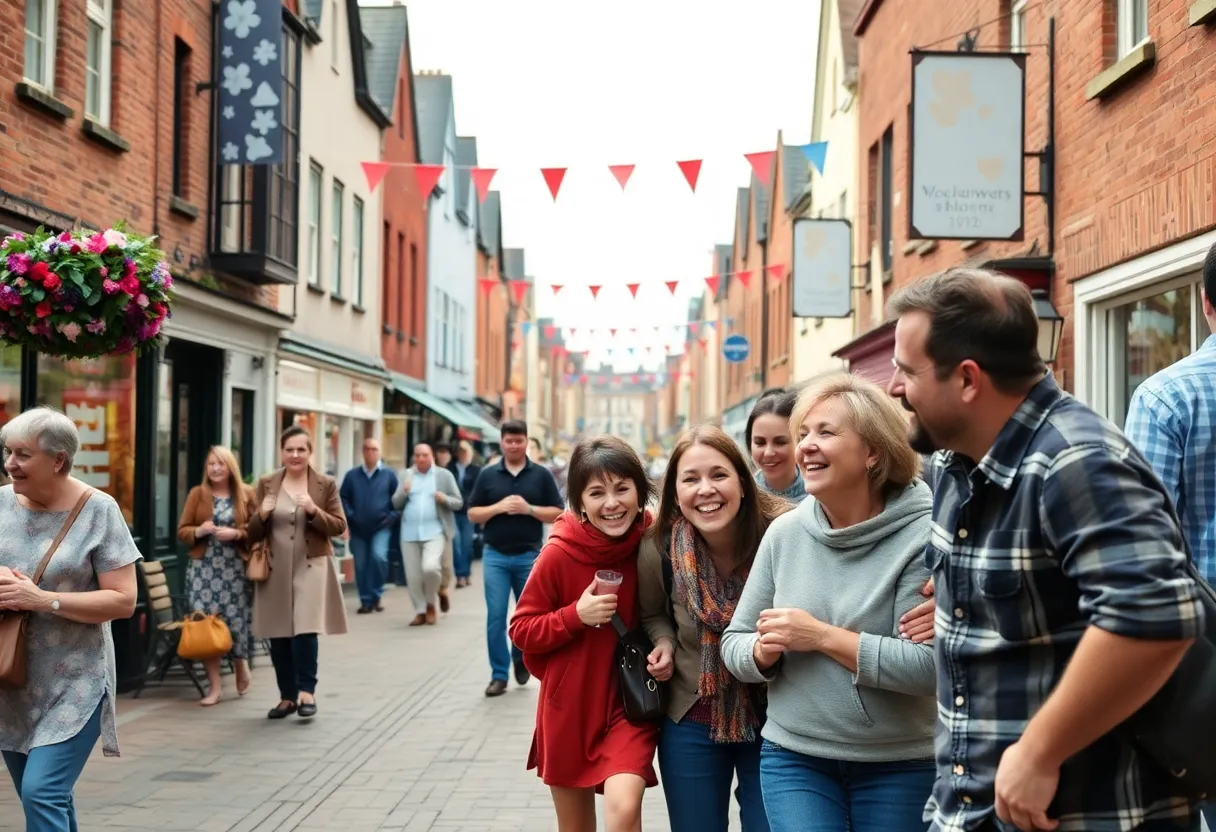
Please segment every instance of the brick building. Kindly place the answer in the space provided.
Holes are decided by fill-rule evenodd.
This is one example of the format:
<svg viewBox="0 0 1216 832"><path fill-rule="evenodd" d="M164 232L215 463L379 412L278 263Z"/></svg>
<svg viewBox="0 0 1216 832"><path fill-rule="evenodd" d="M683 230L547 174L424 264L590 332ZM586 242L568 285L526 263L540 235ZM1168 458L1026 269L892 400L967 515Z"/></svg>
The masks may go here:
<svg viewBox="0 0 1216 832"><path fill-rule="evenodd" d="M478 289L475 307L475 393L479 405L488 410L495 421L501 418L503 410L503 394L507 387L508 355L508 341L507 322L510 290L503 272L501 196L498 191L490 191L479 209L477 269Z"/></svg>
<svg viewBox="0 0 1216 832"><path fill-rule="evenodd" d="M1200 106L1216 94L1215 10L1211 2L1166 3L1134 0L1082 3L978 0L927 7L912 0L868 0L852 27L859 40L859 144L860 248L871 278L857 310L858 338L838 352L854 367L883 382L889 375L892 328L882 322L882 305L893 289L960 263L998 268L1050 293L1051 303L1066 319L1054 370L1066 388L1120 423L1132 391L1143 378L1192 351L1207 333L1198 302L1199 263L1206 248L1215 240L1216 116ZM977 49L1026 52L1026 151L1039 151L1048 144L1050 90L1047 42L1055 19L1054 217L1041 197L1026 197L1023 242L909 241L906 220L911 66L909 52L914 46L952 49L972 32ZM1040 191L1039 166L1034 157L1026 159L1026 190Z"/></svg>

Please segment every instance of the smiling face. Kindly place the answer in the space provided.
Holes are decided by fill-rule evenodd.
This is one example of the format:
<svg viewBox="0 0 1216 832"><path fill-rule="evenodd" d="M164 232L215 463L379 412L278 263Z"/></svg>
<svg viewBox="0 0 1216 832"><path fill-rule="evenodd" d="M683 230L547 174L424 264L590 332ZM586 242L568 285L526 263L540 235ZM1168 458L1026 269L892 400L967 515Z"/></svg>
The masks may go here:
<svg viewBox="0 0 1216 832"><path fill-rule="evenodd" d="M428 445L424 443L416 446L414 453L414 465L418 472L424 474L430 470L434 462L432 448Z"/></svg>
<svg viewBox="0 0 1216 832"><path fill-rule="evenodd" d="M789 431L789 420L774 413L757 416L752 424L751 445L751 457L762 472L766 483L771 487L784 487L790 483L795 475L794 443Z"/></svg>
<svg viewBox="0 0 1216 832"><path fill-rule="evenodd" d="M926 312L914 311L901 316L896 325L893 363L895 371L888 386L889 394L900 401L905 410L912 414L909 431L909 442L913 449L921 453L930 453L943 448L950 448L954 440L965 431L966 405L959 397L955 373L945 379L939 379L934 362L927 354L926 347L931 321Z"/></svg>
<svg viewBox="0 0 1216 832"><path fill-rule="evenodd" d="M312 450L308 437L302 434L290 436L284 443L281 450L283 463L288 470L293 473L303 472L308 467Z"/></svg>
<svg viewBox="0 0 1216 832"><path fill-rule="evenodd" d="M6 473L10 477L15 493L25 495L46 487L62 467L62 461L42 450L37 439L23 439L10 436L4 449L4 465Z"/></svg>
<svg viewBox="0 0 1216 832"><path fill-rule="evenodd" d="M230 475L230 471L227 464L213 451L208 457L206 461L206 472L209 483L213 486L226 484Z"/></svg>
<svg viewBox="0 0 1216 832"><path fill-rule="evenodd" d="M622 537L627 535L640 513L639 497L636 485L631 479L606 475L591 480L583 491L580 498L582 509L588 521L599 530L609 537Z"/></svg>
<svg viewBox="0 0 1216 832"><path fill-rule="evenodd" d="M742 498L742 485L730 460L718 450L703 444L694 444L683 453L677 463L676 495L682 515L703 535L710 535L725 530L738 516Z"/></svg>
<svg viewBox="0 0 1216 832"><path fill-rule="evenodd" d="M852 424L847 408L834 396L819 402L808 412L799 429L799 443L797 447L797 461L807 493L820 499L829 494L856 490L869 485L868 468L876 463L878 456L868 448Z"/></svg>

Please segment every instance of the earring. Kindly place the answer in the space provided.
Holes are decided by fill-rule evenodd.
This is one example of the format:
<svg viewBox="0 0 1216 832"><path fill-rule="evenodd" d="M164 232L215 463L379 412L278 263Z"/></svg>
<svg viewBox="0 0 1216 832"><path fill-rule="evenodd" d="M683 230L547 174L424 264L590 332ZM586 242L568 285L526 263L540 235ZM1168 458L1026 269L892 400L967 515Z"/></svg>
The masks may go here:
<svg viewBox="0 0 1216 832"><path fill-rule="evenodd" d="M872 462L868 462L866 466L867 471L871 471L874 467L874 463Z"/></svg>
<svg viewBox="0 0 1216 832"><path fill-rule="evenodd" d="M584 511L580 513L580 524L587 524L589 521L589 515Z"/></svg>

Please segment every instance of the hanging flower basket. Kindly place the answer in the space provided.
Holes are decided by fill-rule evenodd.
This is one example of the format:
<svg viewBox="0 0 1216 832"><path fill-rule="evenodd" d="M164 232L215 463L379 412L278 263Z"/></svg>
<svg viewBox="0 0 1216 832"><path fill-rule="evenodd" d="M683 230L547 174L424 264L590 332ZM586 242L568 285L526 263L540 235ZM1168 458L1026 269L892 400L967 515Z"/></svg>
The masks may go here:
<svg viewBox="0 0 1216 832"><path fill-rule="evenodd" d="M39 352L65 358L93 358L111 354L140 353L162 342L161 328L169 315L173 281L162 252L155 247L153 239L115 228L100 232L67 232L57 235L40 229L32 234L13 234L0 242L0 342L31 347Z"/></svg>

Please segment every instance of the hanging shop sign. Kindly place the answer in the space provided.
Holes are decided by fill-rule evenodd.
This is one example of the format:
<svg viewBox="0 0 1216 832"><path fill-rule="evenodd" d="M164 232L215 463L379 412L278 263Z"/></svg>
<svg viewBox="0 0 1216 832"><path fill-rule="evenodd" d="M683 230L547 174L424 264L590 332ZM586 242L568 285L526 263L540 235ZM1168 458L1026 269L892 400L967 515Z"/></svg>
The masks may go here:
<svg viewBox="0 0 1216 832"><path fill-rule="evenodd" d="M282 120L282 5L281 0L231 0L220 7L219 60L215 67L218 111L217 128L221 164L275 165L283 161Z"/></svg>
<svg viewBox="0 0 1216 832"><path fill-rule="evenodd" d="M852 226L847 220L799 218L793 222L793 276L792 305L794 317L847 318L852 314Z"/></svg>
<svg viewBox="0 0 1216 832"><path fill-rule="evenodd" d="M1022 241L1024 232L1025 88L1026 55L976 52L912 52L911 160L908 238Z"/></svg>

